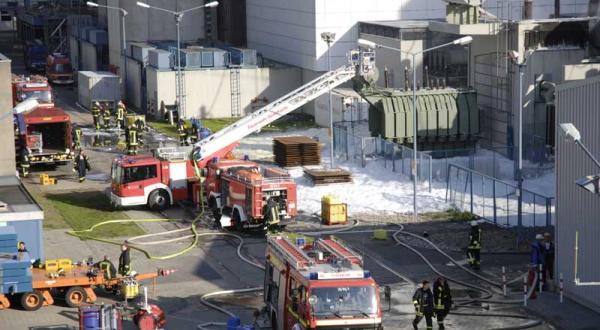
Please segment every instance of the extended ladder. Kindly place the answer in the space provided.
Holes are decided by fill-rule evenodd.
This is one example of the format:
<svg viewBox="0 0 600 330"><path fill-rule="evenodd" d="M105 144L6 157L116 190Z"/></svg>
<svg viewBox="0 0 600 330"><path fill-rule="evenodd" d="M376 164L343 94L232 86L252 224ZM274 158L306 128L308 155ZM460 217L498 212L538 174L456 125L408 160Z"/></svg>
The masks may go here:
<svg viewBox="0 0 600 330"><path fill-rule="evenodd" d="M231 100L231 116L235 117L243 115L242 114L240 102L241 93L240 88L240 68L236 66L232 66L230 70L230 78Z"/></svg>
<svg viewBox="0 0 600 330"><path fill-rule="evenodd" d="M339 241L332 239L319 239L315 242L318 248L335 256L341 260L348 260L350 263L362 266L363 259L359 254L348 247Z"/></svg>
<svg viewBox="0 0 600 330"><path fill-rule="evenodd" d="M287 262L294 268L298 270L303 270L312 265L312 259L303 251L287 239L288 238L281 237L275 237L269 239L269 245L272 249L279 257Z"/></svg>
<svg viewBox="0 0 600 330"><path fill-rule="evenodd" d="M341 67L335 70L328 72L252 113L195 144L195 158L199 161L211 160L212 156L227 146L235 143L247 136L258 131L263 127L315 99L330 90L352 79L355 75L358 67L359 72L363 74L372 72L374 63L374 54L369 52L361 53L353 50L350 54L350 64Z"/></svg>

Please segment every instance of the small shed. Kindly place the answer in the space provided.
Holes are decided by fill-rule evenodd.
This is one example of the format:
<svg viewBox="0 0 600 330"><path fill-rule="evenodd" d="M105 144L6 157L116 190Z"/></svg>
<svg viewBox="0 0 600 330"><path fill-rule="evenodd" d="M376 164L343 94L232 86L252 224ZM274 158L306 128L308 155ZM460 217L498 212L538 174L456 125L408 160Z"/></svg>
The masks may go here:
<svg viewBox="0 0 600 330"><path fill-rule="evenodd" d="M17 235L17 241L24 241L31 257L31 258L44 260L43 231L43 211L18 178L5 176L0 178L0 227L5 227L9 226L13 227Z"/></svg>

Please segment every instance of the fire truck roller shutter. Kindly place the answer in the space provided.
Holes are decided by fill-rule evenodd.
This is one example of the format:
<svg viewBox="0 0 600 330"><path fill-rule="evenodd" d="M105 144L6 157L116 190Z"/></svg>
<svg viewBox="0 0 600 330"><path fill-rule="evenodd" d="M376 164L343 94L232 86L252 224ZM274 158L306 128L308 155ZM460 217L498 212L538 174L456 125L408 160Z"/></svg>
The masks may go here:
<svg viewBox="0 0 600 330"><path fill-rule="evenodd" d="M171 189L173 196L174 200L181 200L186 199L187 195L187 183L188 185L187 176L187 166L186 162L170 162L169 165L169 171L170 181L169 185Z"/></svg>
<svg viewBox="0 0 600 330"><path fill-rule="evenodd" d="M231 185L229 187L229 197L234 200L241 200L239 201L245 200L245 190L244 192L245 187L241 187L241 188L242 190L241 192L237 191L236 187L237 186ZM239 189L240 187L237 187Z"/></svg>

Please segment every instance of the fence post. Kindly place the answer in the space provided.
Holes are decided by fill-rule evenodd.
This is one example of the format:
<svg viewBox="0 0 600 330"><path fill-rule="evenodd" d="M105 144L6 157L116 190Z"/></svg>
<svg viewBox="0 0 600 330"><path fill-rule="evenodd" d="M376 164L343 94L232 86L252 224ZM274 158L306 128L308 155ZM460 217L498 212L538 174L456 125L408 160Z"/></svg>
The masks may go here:
<svg viewBox="0 0 600 330"><path fill-rule="evenodd" d="M474 202L473 199L473 171L471 171L470 174L470 200L471 198L470 207L470 212L472 215L474 210L473 207Z"/></svg>
<svg viewBox="0 0 600 330"><path fill-rule="evenodd" d="M496 180L492 180L493 186L493 216L494 224L497 224L497 210L496 191Z"/></svg>
<svg viewBox="0 0 600 330"><path fill-rule="evenodd" d="M448 200L449 190L450 186L449 181L450 183L451 164L448 164L447 168L446 183L446 194L445 201L447 204Z"/></svg>
<svg viewBox="0 0 600 330"><path fill-rule="evenodd" d="M429 191L431 194L432 188L432 157L430 154L428 158L429 160Z"/></svg>
<svg viewBox="0 0 600 330"><path fill-rule="evenodd" d="M348 141L349 141L348 135L349 135L346 131L345 138L345 147L346 161L350 160L349 159L349 145Z"/></svg>
<svg viewBox="0 0 600 330"><path fill-rule="evenodd" d="M564 301L564 294L563 292L564 288L563 279L563 275L561 272L559 275L559 281L560 299L560 303L563 303Z"/></svg>
<svg viewBox="0 0 600 330"><path fill-rule="evenodd" d="M527 306L527 276L524 276L523 279L523 306Z"/></svg>
<svg viewBox="0 0 600 330"><path fill-rule="evenodd" d="M361 153L362 167L365 168L366 166L365 149L365 139L363 138L361 138Z"/></svg>
<svg viewBox="0 0 600 330"><path fill-rule="evenodd" d="M503 296L507 297L506 296L507 294L506 277L506 271L504 266L502 266L502 282Z"/></svg>
<svg viewBox="0 0 600 330"><path fill-rule="evenodd" d="M546 227L552 226L551 225L551 198L546 198Z"/></svg>

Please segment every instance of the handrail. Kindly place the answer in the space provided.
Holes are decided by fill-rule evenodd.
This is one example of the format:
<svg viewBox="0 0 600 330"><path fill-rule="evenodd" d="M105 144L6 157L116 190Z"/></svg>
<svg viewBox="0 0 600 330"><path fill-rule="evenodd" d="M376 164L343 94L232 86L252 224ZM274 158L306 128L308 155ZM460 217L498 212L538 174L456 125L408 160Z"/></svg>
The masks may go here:
<svg viewBox="0 0 600 330"><path fill-rule="evenodd" d="M499 182L515 189L518 189L518 185L508 182L502 180L483 173L477 171L464 166L453 163L448 163L448 173L450 173L450 171L451 167L455 167L464 171L479 175L485 178L489 179L493 181ZM539 196L545 199L549 199L551 200L555 198L550 196L545 196L539 193L534 192L530 190L523 188L522 191L534 195Z"/></svg>

